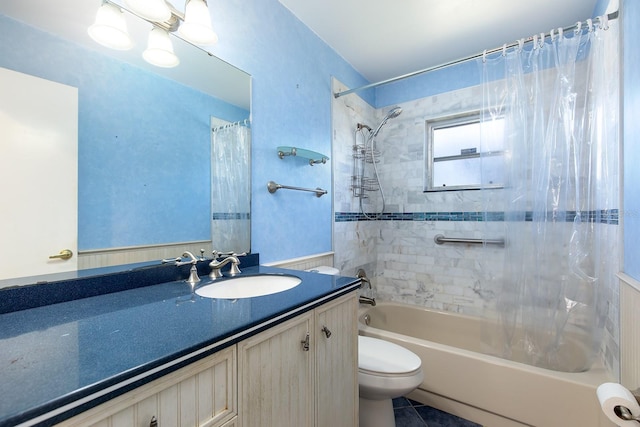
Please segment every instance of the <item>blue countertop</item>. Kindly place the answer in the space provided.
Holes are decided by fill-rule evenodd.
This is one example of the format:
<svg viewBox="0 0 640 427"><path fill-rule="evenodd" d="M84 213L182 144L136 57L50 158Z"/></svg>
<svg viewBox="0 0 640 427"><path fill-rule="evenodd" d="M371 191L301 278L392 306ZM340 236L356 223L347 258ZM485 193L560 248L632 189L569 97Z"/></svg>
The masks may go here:
<svg viewBox="0 0 640 427"><path fill-rule="evenodd" d="M242 268L242 276L254 274L288 274L302 278L302 283L294 288L280 293L259 297L234 300L224 300L203 298L193 293L190 285L183 281L174 281L130 289L0 314L0 426L10 426L25 422L47 425L57 422L239 341L268 326L310 309L330 297L336 297L353 290L359 285L359 279L259 266ZM198 287L209 283L205 275ZM79 406L80 399L90 401Z"/></svg>

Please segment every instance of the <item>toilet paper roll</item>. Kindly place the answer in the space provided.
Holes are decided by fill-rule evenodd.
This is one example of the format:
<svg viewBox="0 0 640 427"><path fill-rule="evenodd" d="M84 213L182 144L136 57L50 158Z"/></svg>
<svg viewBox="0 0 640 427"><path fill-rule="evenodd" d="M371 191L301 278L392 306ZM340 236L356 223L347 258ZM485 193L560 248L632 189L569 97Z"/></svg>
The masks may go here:
<svg viewBox="0 0 640 427"><path fill-rule="evenodd" d="M618 426L633 426L638 427L638 422L633 420L625 421L616 414L616 407L621 406L626 407L631 413L633 417L640 417L640 406L630 391L619 383L604 383L597 387L597 394L602 410L608 418Z"/></svg>

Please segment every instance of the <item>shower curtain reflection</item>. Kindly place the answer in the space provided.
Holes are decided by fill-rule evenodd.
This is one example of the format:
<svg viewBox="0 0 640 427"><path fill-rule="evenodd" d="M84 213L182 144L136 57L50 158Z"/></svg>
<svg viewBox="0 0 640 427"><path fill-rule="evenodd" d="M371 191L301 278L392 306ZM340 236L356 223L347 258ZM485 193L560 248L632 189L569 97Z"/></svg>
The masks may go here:
<svg viewBox="0 0 640 427"><path fill-rule="evenodd" d="M560 34L546 42L534 38L532 45L506 51L505 54L483 59L483 124L505 118L505 185L502 191L483 190L484 211L495 211L497 206L504 206L504 222L485 223L488 235L504 234L506 241L503 277L498 279L485 273L482 286L498 295L491 308L500 320L499 333L486 331L484 342L503 357L550 369L573 372L588 370L600 349L608 307L606 293L613 285L617 269L617 212L619 205L618 170L618 21L601 21L599 25L569 34ZM564 348L577 341L585 353L580 357L563 353Z"/></svg>
<svg viewBox="0 0 640 427"><path fill-rule="evenodd" d="M251 134L249 122L245 121L212 128L212 165L211 169L212 239L213 248L218 251L239 253L250 252L250 220L251 180L250 174Z"/></svg>

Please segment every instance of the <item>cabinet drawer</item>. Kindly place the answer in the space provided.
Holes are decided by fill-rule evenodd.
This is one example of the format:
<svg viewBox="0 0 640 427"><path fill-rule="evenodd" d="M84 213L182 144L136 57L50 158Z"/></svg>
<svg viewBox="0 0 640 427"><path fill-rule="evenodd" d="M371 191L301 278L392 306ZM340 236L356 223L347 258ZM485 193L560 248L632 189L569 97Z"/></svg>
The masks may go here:
<svg viewBox="0 0 640 427"><path fill-rule="evenodd" d="M237 410L236 394L237 384L236 347L232 346L120 396L63 422L60 426L81 426L118 427L123 426L148 427L155 416L158 427L181 426L194 426L209 427L221 425L235 415Z"/></svg>

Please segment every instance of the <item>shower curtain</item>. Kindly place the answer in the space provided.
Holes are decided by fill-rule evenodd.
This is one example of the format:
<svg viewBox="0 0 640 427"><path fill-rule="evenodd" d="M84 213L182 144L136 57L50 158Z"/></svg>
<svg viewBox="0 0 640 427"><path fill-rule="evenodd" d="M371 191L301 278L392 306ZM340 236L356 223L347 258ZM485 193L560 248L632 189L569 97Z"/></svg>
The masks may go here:
<svg viewBox="0 0 640 427"><path fill-rule="evenodd" d="M488 212L504 209L503 222L485 223L487 234L504 233L506 244L502 252L502 272L483 266L482 287L495 297L488 303L496 316L499 334L485 332L483 341L502 357L554 370L576 372L589 369L599 353L608 311L607 293L614 288L617 265L619 178L619 79L618 22L599 18L569 32L557 31L547 38L534 36L533 42L506 49L501 53L480 59L483 75L482 139L487 145L490 138L504 138L504 181L502 190L483 189L484 210ZM500 122L503 126L488 126Z"/></svg>
<svg viewBox="0 0 640 427"><path fill-rule="evenodd" d="M212 241L214 249L226 252L232 252L241 253L250 251L250 197L246 196L251 194L251 178L246 172L250 170L251 138L251 132L247 120L218 127L212 129L211 199L213 216L212 221Z"/></svg>

